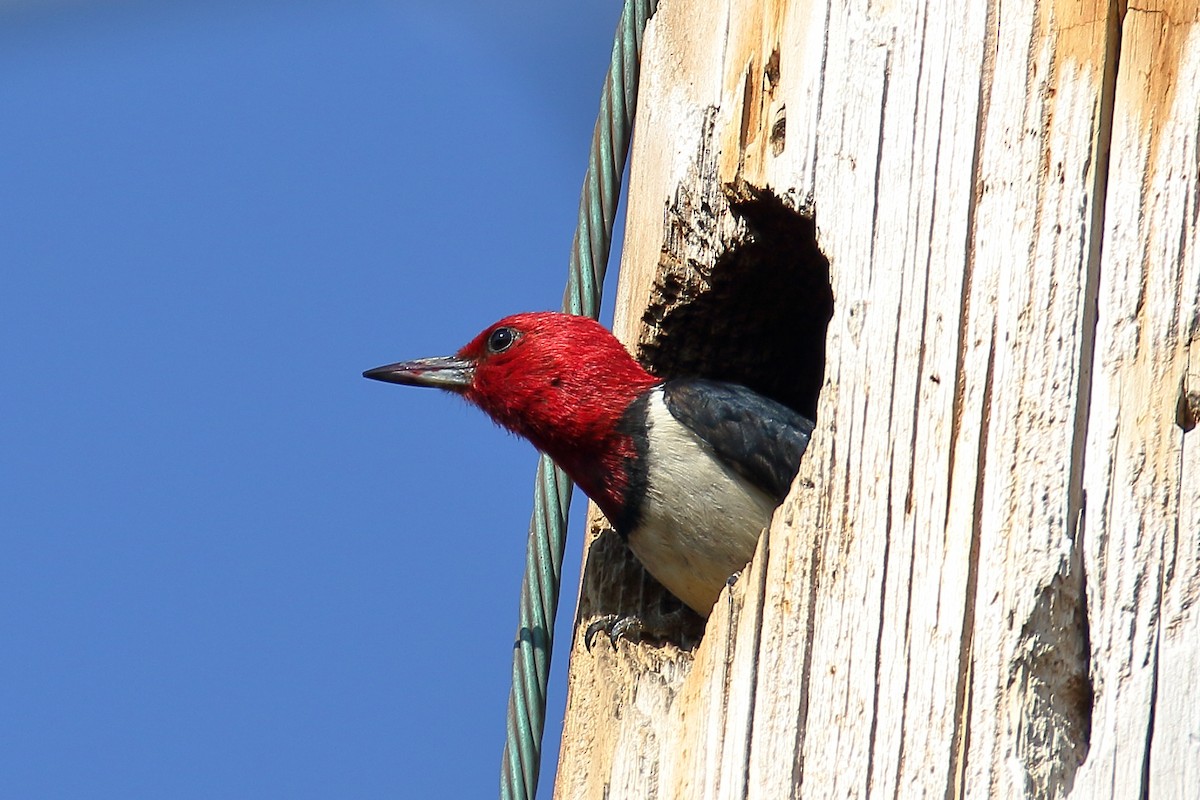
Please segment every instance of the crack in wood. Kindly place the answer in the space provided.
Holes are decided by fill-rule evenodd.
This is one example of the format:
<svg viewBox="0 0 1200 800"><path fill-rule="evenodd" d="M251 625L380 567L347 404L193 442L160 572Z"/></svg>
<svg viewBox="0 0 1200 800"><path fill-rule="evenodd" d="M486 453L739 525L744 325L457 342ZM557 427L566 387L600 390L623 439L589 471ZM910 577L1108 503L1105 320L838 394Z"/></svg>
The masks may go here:
<svg viewBox="0 0 1200 800"><path fill-rule="evenodd" d="M864 797L870 797L873 783L876 743L879 721L883 640L888 610L887 595L889 570L885 566L878 593L878 622L874 646L875 654L873 671L874 683L872 698L870 727L868 736L867 763L864 773L865 782ZM889 482L886 506L887 510L886 529L893 530L892 510L893 506L893 488ZM890 564L892 537L888 535L885 539L881 563L885 565Z"/></svg>
<svg viewBox="0 0 1200 800"><path fill-rule="evenodd" d="M982 513L987 460L986 456L989 432L996 350L996 330L993 322L988 351L988 356L983 389L976 457L975 486L967 580L966 582L959 659L959 675L955 692L954 728L951 740L949 774L952 779L946 786L946 800L956 800L966 796L965 779L970 748L971 722L973 695L973 674L975 619L978 586L979 554L983 520Z"/></svg>

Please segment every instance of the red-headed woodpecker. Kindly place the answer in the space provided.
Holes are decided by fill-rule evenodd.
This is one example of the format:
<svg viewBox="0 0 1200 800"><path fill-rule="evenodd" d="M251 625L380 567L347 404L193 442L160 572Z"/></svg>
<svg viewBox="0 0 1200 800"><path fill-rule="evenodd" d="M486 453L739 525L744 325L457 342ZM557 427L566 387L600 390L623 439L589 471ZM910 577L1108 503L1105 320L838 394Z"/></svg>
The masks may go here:
<svg viewBox="0 0 1200 800"><path fill-rule="evenodd" d="M791 409L739 385L701 379L660 380L646 371L608 330L590 318L550 312L511 315L487 328L455 355L402 362L365 371L364 377L400 384L437 387L460 394L505 428L522 436L546 453L592 498L651 575L696 612L707 617L726 582L747 564L774 510L787 493L813 429L813 423Z"/></svg>

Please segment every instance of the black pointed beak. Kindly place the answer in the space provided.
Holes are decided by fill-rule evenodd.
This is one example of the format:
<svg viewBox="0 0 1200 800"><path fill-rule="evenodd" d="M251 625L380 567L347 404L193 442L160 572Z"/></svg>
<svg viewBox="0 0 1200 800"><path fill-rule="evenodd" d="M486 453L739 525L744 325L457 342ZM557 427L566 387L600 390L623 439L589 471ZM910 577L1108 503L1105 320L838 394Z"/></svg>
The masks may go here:
<svg viewBox="0 0 1200 800"><path fill-rule="evenodd" d="M432 357L387 365L364 371L363 376L370 379L405 385L433 387L458 392L462 392L469 388L474 376L475 365L471 360L455 357Z"/></svg>

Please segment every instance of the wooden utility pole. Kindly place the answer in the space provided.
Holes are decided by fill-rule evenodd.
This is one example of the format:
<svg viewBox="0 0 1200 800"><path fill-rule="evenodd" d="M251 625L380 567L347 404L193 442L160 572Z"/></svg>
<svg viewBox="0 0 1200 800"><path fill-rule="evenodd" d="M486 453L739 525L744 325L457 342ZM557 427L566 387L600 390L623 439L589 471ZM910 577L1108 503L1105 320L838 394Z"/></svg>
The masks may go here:
<svg viewBox="0 0 1200 800"><path fill-rule="evenodd" d="M619 337L656 370L737 376L818 415L817 431L794 486L753 559L704 624L695 618L667 640L586 648L576 635L556 798L581 798L1200 798L1200 386L1200 2L1188 0L1133 4L1071 0L892 0L848 3L775 0L663 0L647 31L616 326ZM659 592L594 513L576 630L606 611L657 611Z"/></svg>

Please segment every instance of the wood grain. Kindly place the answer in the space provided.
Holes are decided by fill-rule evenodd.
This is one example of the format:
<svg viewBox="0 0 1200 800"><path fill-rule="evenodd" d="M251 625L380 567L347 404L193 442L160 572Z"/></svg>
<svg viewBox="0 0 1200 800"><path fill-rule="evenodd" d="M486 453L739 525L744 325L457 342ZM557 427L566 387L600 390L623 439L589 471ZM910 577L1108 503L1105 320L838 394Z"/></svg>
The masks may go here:
<svg viewBox="0 0 1200 800"><path fill-rule="evenodd" d="M1200 36L1195 3L1182 0L1129 9L1116 2L815 2L663 0L647 31L615 330L632 351L658 371L732 375L800 405L819 387L817 432L794 485L754 558L707 620L686 619L662 640L586 650L578 634L572 648L568 708L555 793L558 798L1017 797L1200 797L1200 439L1191 405L1200 394ZM658 612L666 602L593 510L576 626L609 611Z"/></svg>

